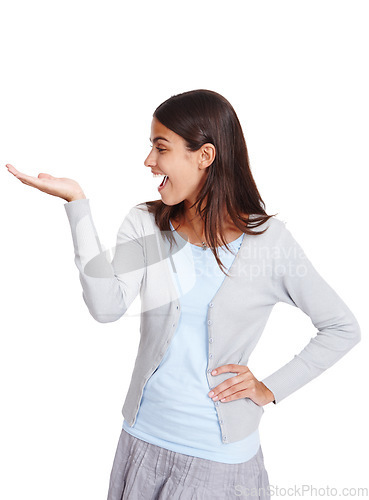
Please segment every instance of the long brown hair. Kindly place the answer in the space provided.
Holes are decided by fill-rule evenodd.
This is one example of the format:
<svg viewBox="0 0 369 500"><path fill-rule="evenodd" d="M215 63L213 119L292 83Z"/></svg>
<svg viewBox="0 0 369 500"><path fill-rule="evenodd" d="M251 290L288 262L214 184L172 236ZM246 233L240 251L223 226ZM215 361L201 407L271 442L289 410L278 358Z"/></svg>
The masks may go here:
<svg viewBox="0 0 369 500"><path fill-rule="evenodd" d="M163 125L185 139L187 150L197 151L206 143L212 143L216 149L215 159L209 168L206 180L193 206L196 205L196 214L200 215L204 222L204 229L206 241L210 242L210 247L222 272L228 276L218 254L218 245L224 245L230 250L224 238L224 211L225 207L236 228L249 235L263 234L267 228L258 232L251 231L249 227L257 227L275 215L266 215L265 205L260 195L250 169L247 147L241 125L234 109L227 99L218 93L210 90L200 89L186 92L172 96L157 107L153 115ZM171 247L175 240L171 232L170 220L184 215L185 209L183 201L175 205L168 206L161 199L146 202L149 212L155 214L155 223L168 239ZM249 220L248 214L259 215Z"/></svg>

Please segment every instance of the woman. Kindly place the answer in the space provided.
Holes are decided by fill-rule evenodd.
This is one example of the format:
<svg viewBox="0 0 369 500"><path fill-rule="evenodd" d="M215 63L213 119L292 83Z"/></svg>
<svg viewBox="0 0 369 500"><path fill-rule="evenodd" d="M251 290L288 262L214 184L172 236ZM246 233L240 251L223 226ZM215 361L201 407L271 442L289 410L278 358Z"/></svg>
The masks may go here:
<svg viewBox="0 0 369 500"><path fill-rule="evenodd" d="M144 164L155 174L165 176L159 187L160 199L136 205L131 209L118 230L116 249L111 263L102 250L92 217L88 200L79 184L72 180L39 173L38 179L21 173L9 164L7 169L24 183L66 200L65 208L70 223L77 266L83 290L83 298L93 317L100 322L115 322L125 313L139 292L141 300L140 342L131 381L122 410L124 419L111 473L108 500L135 499L224 499L247 495L262 499L270 498L268 475L264 465L258 426L266 404L279 402L327 369L358 343L361 337L359 325L349 308L317 272L283 222L267 214L250 170L247 148L240 123L231 104L218 93L207 90L195 90L170 97L155 110L151 127L152 148ZM259 381L247 367L249 357L261 335L273 306L280 300L297 307L309 315L318 332L305 348L283 367Z"/></svg>

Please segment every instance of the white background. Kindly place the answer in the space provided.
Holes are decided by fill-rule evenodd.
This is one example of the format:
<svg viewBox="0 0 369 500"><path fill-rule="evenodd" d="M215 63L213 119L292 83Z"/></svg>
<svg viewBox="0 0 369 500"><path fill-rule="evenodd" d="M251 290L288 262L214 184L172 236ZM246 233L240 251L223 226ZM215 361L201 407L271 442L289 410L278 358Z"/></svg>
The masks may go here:
<svg viewBox="0 0 369 500"><path fill-rule="evenodd" d="M139 318L134 311L112 324L98 324L88 313L75 265L71 233L62 200L27 186L8 173L5 164L10 163L23 172L35 176L42 172L78 180L88 198L101 242L107 247L114 245L118 227L130 208L137 203L160 198L156 188L162 179L154 179L143 163L150 150L149 138L152 113L159 104L172 95L197 88L213 89L225 96L236 109L246 137L253 174L269 215L278 212L319 272L349 306L361 325L362 341L337 364L277 405L267 405L260 426L263 453L271 485L281 488L308 486L318 488L369 487L363 472L367 472L368 300L367 243L368 99L368 17L366 1L268 1L155 2L2 0L0 12L0 107L1 329L0 367L1 391L0 459L1 463L0 497L5 499L34 498L41 500L101 500L106 498L110 473L123 419L121 410L133 368L139 337ZM290 360L317 333L308 316L289 305L277 303L248 366L260 380Z"/></svg>

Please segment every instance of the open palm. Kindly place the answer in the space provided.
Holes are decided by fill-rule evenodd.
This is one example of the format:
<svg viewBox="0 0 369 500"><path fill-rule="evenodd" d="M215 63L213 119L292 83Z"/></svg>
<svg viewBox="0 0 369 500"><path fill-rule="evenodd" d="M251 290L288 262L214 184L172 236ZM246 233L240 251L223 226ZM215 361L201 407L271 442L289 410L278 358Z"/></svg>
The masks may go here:
<svg viewBox="0 0 369 500"><path fill-rule="evenodd" d="M20 172L16 168L10 164L5 164L9 171L23 183L36 188L48 194L59 197L69 202L80 198L86 198L80 185L72 179L66 178L58 178L46 173L41 173L36 177L30 176Z"/></svg>

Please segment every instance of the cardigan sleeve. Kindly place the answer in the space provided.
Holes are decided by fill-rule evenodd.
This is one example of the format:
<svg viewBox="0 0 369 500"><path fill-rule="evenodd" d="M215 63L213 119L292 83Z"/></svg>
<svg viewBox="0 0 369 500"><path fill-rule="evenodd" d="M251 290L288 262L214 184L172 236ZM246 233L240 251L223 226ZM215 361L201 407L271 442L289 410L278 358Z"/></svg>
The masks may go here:
<svg viewBox="0 0 369 500"><path fill-rule="evenodd" d="M144 262L143 239L138 232L139 225L136 214L137 207L133 207L123 221L119 228L116 240L116 245L113 259L109 259L109 253L101 244L92 217L89 200L84 198L65 203L64 205L70 225L74 247L75 263L79 272L79 276L82 287L82 297L90 313L95 320L102 323L113 322L123 316L132 302L139 293L144 272Z"/></svg>
<svg viewBox="0 0 369 500"><path fill-rule="evenodd" d="M317 330L316 334L305 347L302 351L297 354L285 365L261 381L274 393L275 405L319 375L339 360L361 340L360 326L352 312L340 297L316 270L297 241L281 220L282 225L280 234L274 251L274 281L277 300L299 308L308 315Z"/></svg>

